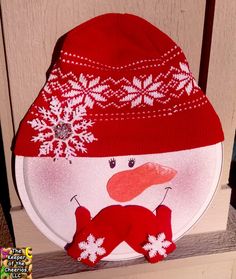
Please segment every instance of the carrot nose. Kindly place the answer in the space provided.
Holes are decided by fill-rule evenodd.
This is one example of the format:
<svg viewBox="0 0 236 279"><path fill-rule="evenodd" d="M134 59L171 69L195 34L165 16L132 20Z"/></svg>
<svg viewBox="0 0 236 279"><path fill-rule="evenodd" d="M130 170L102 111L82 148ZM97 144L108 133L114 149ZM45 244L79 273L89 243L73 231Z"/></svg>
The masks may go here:
<svg viewBox="0 0 236 279"><path fill-rule="evenodd" d="M176 175L177 171L169 167L163 166L156 163L152 163L148 162L134 169L125 171L119 172L113 175L109 180L107 184L107 190L111 198L119 202L125 202L131 200L142 193L146 189L152 185L165 183L169 181Z"/></svg>

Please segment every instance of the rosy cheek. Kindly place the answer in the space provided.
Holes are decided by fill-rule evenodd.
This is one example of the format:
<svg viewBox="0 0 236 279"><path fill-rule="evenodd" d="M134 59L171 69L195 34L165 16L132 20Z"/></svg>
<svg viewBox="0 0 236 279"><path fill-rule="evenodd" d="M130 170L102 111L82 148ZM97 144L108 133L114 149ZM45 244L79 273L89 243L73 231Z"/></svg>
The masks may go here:
<svg viewBox="0 0 236 279"><path fill-rule="evenodd" d="M37 192L40 192L41 195L46 197L53 195L55 199L64 191L66 191L66 185L69 184L70 178L69 172L68 168L66 169L63 162L59 163L60 162L54 162L49 158L31 158L27 160L26 169L28 181L28 184L35 188L37 188Z"/></svg>

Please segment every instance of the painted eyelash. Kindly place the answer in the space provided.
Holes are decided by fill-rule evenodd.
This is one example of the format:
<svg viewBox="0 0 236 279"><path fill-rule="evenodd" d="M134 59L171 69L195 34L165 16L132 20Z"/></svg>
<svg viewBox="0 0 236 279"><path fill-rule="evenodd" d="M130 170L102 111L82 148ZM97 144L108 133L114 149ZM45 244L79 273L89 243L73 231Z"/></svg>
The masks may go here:
<svg viewBox="0 0 236 279"><path fill-rule="evenodd" d="M135 164L135 159L134 158L130 158L128 161L128 167L133 168Z"/></svg>
<svg viewBox="0 0 236 279"><path fill-rule="evenodd" d="M110 168L112 168L112 169L116 166L116 162L115 158L111 158L109 161Z"/></svg>

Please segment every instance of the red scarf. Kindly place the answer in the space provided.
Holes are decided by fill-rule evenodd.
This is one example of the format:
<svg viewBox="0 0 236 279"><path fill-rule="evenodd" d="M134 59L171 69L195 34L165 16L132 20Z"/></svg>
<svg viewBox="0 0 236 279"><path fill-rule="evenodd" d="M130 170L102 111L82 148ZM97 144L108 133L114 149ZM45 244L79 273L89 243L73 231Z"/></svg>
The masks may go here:
<svg viewBox="0 0 236 279"><path fill-rule="evenodd" d="M175 250L176 246L172 241L171 216L171 211L168 207L161 205L155 210L156 214L141 206L133 205L124 206L118 205L114 205L102 209L92 220L89 210L82 206L78 207L75 213L77 226L72 242L67 244L65 248L69 256L90 266L94 266L98 262L104 257L110 254L114 248L124 241L137 252L144 255L147 260L152 263L158 262L164 258L170 253Z"/></svg>

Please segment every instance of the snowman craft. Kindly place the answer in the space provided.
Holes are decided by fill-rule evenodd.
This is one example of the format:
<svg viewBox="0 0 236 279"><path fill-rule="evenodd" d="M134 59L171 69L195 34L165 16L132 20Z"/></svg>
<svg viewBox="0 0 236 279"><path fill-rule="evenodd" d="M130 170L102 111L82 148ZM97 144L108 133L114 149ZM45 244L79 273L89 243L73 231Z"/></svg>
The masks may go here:
<svg viewBox="0 0 236 279"><path fill-rule="evenodd" d="M115 260L118 253L128 254L127 258L143 255L151 263L160 261L176 248L174 241L188 229L192 220L196 221L199 208L209 203L214 191L209 191L208 185L212 184L216 185L220 168L221 148L223 133L219 119L212 106L195 81L183 52L170 38L145 20L133 15L125 14L106 14L90 20L73 29L65 35L59 55L52 67L46 83L21 123L16 140L14 151L18 168L20 161L23 165L24 173L21 178L26 186L18 186L23 203L28 213L44 233L67 251L68 255L92 267L102 259Z"/></svg>

